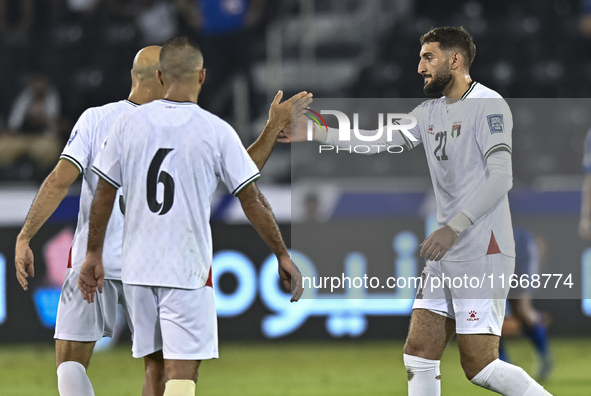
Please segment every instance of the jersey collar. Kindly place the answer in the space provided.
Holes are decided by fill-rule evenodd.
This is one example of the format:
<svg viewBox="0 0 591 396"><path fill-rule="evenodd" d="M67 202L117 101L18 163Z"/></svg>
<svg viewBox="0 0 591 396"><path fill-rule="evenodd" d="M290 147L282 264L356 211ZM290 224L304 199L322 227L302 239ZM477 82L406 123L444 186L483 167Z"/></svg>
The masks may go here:
<svg viewBox="0 0 591 396"><path fill-rule="evenodd" d="M172 103L176 105L197 105L196 103L188 101L176 101L168 99L163 99L165 98L159 100L164 102L171 103Z"/></svg>
<svg viewBox="0 0 591 396"><path fill-rule="evenodd" d="M478 83L479 82L473 81L469 88L468 89L461 98L460 100L463 100L469 96L469 95L474 89Z"/></svg>
<svg viewBox="0 0 591 396"><path fill-rule="evenodd" d="M130 105L134 107L136 107L140 106L140 105L131 101L127 99L124 99L123 101Z"/></svg>

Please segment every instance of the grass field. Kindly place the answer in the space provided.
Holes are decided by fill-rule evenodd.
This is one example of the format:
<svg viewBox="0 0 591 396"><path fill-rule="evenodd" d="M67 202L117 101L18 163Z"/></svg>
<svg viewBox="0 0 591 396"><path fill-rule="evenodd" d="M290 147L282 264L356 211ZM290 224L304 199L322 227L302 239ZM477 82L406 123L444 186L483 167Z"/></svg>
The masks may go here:
<svg viewBox="0 0 591 396"><path fill-rule="evenodd" d="M286 395L313 396L406 395L406 374L402 363L401 342L323 342L223 343L220 347L221 359L203 363L196 393L201 396L281 396ZM54 353L51 345L0 346L0 396L58 395L54 366ZM552 339L555 362L555 370L545 386L554 396L591 396L591 339ZM89 375L94 385L96 394L114 396L140 395L143 378L142 361L131 357L129 347L123 346L110 351L94 354L89 370ZM494 393L474 387L464 377L459 364L459 356L456 344L450 344L442 360L442 393L449 396L490 395ZM535 362L533 352L525 340L508 340L508 349L514 361L531 373L535 373Z"/></svg>

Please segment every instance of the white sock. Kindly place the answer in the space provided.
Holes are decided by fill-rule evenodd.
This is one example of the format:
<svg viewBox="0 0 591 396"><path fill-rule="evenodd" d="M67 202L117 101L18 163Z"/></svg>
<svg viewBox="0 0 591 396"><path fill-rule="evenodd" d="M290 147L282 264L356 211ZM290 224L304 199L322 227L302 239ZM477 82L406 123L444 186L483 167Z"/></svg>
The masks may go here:
<svg viewBox="0 0 591 396"><path fill-rule="evenodd" d="M94 396L94 393L92 385L86 373L86 371L83 365L74 361L67 361L60 364L57 370L58 384L58 388L60 396Z"/></svg>
<svg viewBox="0 0 591 396"><path fill-rule="evenodd" d="M405 354L403 356L408 378L408 396L441 396L441 389L440 360L431 360Z"/></svg>
<svg viewBox="0 0 591 396"><path fill-rule="evenodd" d="M505 396L545 396L550 395L544 388L529 376L523 369L500 360L496 359L479 372L471 381L473 383L484 388L498 393Z"/></svg>

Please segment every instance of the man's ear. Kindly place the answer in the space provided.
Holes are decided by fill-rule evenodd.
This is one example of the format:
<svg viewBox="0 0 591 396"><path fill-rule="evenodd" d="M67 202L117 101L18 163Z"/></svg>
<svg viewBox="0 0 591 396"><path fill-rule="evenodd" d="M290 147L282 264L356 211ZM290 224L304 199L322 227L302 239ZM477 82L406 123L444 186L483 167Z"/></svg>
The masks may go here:
<svg viewBox="0 0 591 396"><path fill-rule="evenodd" d="M162 86L164 86L164 82L162 78L162 72L159 70L157 70L156 75L157 79Z"/></svg>
<svg viewBox="0 0 591 396"><path fill-rule="evenodd" d="M462 63L463 62L462 55L458 52L454 52L451 56L451 61L450 68L453 70L457 69Z"/></svg>
<svg viewBox="0 0 591 396"><path fill-rule="evenodd" d="M204 82L206 75L206 69L204 68L200 70L199 75L199 83L201 86Z"/></svg>

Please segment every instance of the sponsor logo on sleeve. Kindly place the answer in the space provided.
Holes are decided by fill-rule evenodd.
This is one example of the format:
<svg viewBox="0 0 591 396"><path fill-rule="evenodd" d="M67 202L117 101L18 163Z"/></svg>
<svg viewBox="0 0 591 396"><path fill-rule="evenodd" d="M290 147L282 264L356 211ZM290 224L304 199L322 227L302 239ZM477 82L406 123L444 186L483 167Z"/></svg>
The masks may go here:
<svg viewBox="0 0 591 396"><path fill-rule="evenodd" d="M492 134L499 133L503 133L504 131L503 115L501 114L493 114L487 116L488 125L490 130L491 135Z"/></svg>

